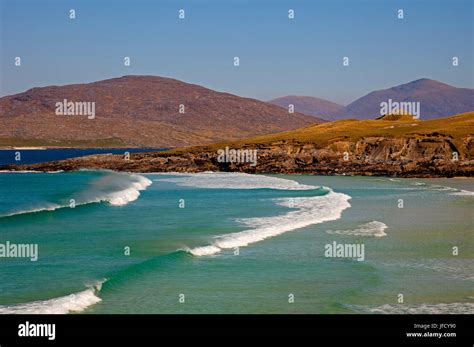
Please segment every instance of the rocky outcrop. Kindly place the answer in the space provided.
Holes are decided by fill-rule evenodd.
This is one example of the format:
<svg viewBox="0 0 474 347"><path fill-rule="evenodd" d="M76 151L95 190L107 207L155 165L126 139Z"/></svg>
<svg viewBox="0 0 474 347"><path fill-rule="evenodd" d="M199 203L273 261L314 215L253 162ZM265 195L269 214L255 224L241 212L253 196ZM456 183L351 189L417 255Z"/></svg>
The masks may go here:
<svg viewBox="0 0 474 347"><path fill-rule="evenodd" d="M365 137L355 141L336 139L321 149L312 143L284 140L267 143L247 144L233 148L237 150L257 150L257 162L255 166L248 162L220 162L218 156L219 145L153 153L132 154L129 160L120 155L96 155L54 162L31 165L7 165L0 168L4 170L37 170L44 171L90 169L107 169L134 172L184 172L225 171L255 173L288 173L334 175L363 175L372 176L376 175L406 177L439 177L474 176L474 139L469 136L463 141L462 148L457 148L449 136L430 135L407 138L390 138L375 136Z"/></svg>

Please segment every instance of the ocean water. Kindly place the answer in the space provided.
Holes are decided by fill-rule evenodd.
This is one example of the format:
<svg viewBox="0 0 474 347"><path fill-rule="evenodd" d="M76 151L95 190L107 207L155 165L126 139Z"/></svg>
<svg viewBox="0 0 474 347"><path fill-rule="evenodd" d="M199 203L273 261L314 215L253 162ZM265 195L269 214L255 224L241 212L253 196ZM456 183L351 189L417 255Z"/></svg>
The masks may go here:
<svg viewBox="0 0 474 347"><path fill-rule="evenodd" d="M166 149L146 148L60 148L56 149L47 149L43 150L39 149L6 149L0 150L0 165L13 164L32 164L50 161L54 161L89 155L96 154L123 154L126 152L130 153L143 152L155 152Z"/></svg>
<svg viewBox="0 0 474 347"><path fill-rule="evenodd" d="M38 244L39 254L37 262L26 258L0 258L0 313L381 313L474 313L474 181L470 179L398 179L375 177L332 177L297 175L252 175L232 173L172 174L133 174L102 171L82 171L69 173L0 173L0 243ZM325 249L334 242L341 244L359 244L364 246L364 259L327 257ZM453 256L453 247L457 247L458 254ZM403 303L399 303L399 294L403 294Z"/></svg>

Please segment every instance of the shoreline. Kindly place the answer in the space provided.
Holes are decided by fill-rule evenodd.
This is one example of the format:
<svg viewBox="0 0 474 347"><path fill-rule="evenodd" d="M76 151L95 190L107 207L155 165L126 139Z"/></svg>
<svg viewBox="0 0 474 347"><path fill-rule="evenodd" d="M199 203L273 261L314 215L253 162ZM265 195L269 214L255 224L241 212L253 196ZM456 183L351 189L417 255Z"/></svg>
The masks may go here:
<svg viewBox="0 0 474 347"><path fill-rule="evenodd" d="M328 174L326 175L317 173L313 174L303 173L286 173L264 172L262 173L246 173L252 175L278 175L301 176L310 176L333 177L363 177L386 178L409 179L435 179L458 180L474 180L474 177L470 176L452 176L454 177L436 176L429 177L423 176L405 176L401 177L399 176L377 175L334 175ZM170 171L142 172L122 171L99 169L96 170L92 169L80 169L74 170L67 171L63 170L51 171L25 170L0 170L0 174L16 174L37 173L39 174L44 173L51 174L80 172L81 170L96 171L107 171L120 172L130 174L138 174L143 175L152 174L186 174L209 173L237 173L230 171L216 171L188 172Z"/></svg>
<svg viewBox="0 0 474 347"><path fill-rule="evenodd" d="M277 157L267 158L261 166L254 167L248 164L237 164L221 163L207 154L198 155L187 152L183 154L173 154L169 152L147 152L143 153L131 153L128 160L122 154L95 154L56 161L45 162L34 164L12 164L0 165L0 172L6 173L21 172L71 172L83 170L109 170L117 172L140 173L192 173L215 172L238 172L252 174L279 174L300 175L381 177L394 178L461 178L465 179L474 178L474 163L470 161L454 163L448 161L438 162L435 166L432 161L416 162L411 161L383 163L375 162L348 162L337 160L307 165L301 164L298 158L293 161L291 165Z"/></svg>
<svg viewBox="0 0 474 347"><path fill-rule="evenodd" d="M382 174L377 175L375 174L325 174L317 172L318 173L284 172L254 172L228 171L147 171L136 171L118 170L103 168L80 168L69 170L57 169L59 170L3 170L0 165L0 174L14 174L37 173L57 174L58 173L71 173L83 171L110 171L119 173L120 172L130 174L141 174L145 175L150 174L187 174L210 173L240 173L252 175L278 175L301 176L341 177L363 177L386 178L409 179L443 179L450 180L454 179L461 180L474 180L474 176L449 176L429 175L431 176L423 175L410 175L402 176Z"/></svg>
<svg viewBox="0 0 474 347"><path fill-rule="evenodd" d="M292 155L279 151L268 150L262 153L257 166L253 166L249 163L236 163L220 162L215 152L209 150L201 151L192 151L172 151L133 153L126 157L121 154L95 154L56 161L45 162L34 164L14 164L0 165L0 172L55 172L62 171L66 172L84 170L110 170L118 172L143 173L191 173L214 172L239 172L252 174L293 174L331 176L371 176L395 178L474 178L474 160L463 160L456 162L440 159L434 160L392 160L388 161L372 160L358 160L346 161L337 156L318 160L317 155L309 156L300 153Z"/></svg>

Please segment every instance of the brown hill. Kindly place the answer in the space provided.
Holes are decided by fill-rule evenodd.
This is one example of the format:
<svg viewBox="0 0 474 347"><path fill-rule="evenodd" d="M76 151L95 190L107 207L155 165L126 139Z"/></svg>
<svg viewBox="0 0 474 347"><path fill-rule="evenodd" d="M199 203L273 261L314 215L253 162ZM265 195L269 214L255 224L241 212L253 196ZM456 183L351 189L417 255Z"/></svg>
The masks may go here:
<svg viewBox="0 0 474 347"><path fill-rule="evenodd" d="M47 146L154 146L159 147L196 145L271 133L298 128L323 121L316 118L296 113L290 114L280 107L256 100L214 91L203 87L167 78L151 76L126 76L92 83L34 88L22 93L0 98L0 146L42 145ZM89 119L84 115L57 115L55 104L64 100L75 102L95 102L95 119ZM179 113L180 105L184 105L185 114Z"/></svg>

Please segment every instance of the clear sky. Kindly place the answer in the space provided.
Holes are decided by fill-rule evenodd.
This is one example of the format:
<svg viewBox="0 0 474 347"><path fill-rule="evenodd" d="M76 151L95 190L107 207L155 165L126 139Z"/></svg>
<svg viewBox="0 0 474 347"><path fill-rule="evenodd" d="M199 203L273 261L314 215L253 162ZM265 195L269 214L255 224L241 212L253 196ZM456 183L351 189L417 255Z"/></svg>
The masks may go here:
<svg viewBox="0 0 474 347"><path fill-rule="evenodd" d="M75 0L1 0L0 95L14 94L33 87L88 82L132 74L156 75L171 77L217 90L265 100L284 95L311 95L346 104L373 90L385 88L426 77L461 87L473 87L473 0L305 0L127 0ZM185 9L186 19L178 19L178 9ZM131 66L125 67L122 60L126 56L131 57ZM459 57L459 66L453 67L451 63L453 55ZM76 19L69 20L69 9L76 9ZM288 9L295 9L295 19L288 20ZM233 56L240 57L240 67L233 67ZM348 67L341 66L344 55L350 58ZM22 59L20 68L13 65L17 55ZM405 18L397 19L397 9L403 9Z"/></svg>

